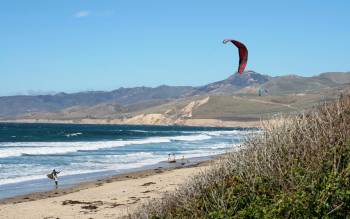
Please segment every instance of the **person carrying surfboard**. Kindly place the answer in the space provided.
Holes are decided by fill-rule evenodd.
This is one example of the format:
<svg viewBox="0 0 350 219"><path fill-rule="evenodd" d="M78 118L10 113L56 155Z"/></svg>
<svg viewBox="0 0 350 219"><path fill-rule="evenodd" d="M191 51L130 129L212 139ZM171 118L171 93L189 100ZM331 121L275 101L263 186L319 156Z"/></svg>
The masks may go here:
<svg viewBox="0 0 350 219"><path fill-rule="evenodd" d="M53 179L55 182L56 188L58 188L58 175L60 172L61 171L56 171L54 168L53 171L49 174L46 176L50 179Z"/></svg>

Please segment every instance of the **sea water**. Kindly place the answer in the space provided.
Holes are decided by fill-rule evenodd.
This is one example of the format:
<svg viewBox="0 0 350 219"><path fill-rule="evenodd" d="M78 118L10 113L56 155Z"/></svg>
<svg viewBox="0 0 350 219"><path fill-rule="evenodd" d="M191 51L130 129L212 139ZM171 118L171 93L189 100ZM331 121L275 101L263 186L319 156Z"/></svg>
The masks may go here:
<svg viewBox="0 0 350 219"><path fill-rule="evenodd" d="M228 150L238 146L247 135L258 130L254 129L194 127L172 126L100 125L47 124L20 124L0 123L0 198L8 197L29 192L47 190L53 185L48 182L46 175L54 169L61 171L60 175L61 179L72 184L76 182L86 181L95 177L108 175L156 164L167 160L169 155L175 154L176 159L187 159L212 156L224 153Z"/></svg>

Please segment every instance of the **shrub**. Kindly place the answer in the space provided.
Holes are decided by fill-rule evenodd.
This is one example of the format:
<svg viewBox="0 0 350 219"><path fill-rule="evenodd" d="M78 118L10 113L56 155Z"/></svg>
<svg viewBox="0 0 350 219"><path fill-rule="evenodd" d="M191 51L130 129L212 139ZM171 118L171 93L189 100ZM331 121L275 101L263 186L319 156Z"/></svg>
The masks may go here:
<svg viewBox="0 0 350 219"><path fill-rule="evenodd" d="M162 199L153 201L143 206L130 217L135 218L310 218L314 217L341 218L350 215L350 96L345 96L330 104L324 103L313 110L295 115L289 115L274 121L263 124L263 133L252 137L243 143L240 150L228 153L208 170L196 176L173 193L165 194Z"/></svg>

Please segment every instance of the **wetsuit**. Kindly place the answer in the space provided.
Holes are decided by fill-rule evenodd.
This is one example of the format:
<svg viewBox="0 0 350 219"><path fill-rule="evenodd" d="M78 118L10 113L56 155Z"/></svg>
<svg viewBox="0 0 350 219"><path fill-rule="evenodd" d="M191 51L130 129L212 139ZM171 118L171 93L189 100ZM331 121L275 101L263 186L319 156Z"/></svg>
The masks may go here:
<svg viewBox="0 0 350 219"><path fill-rule="evenodd" d="M60 172L55 170L55 168L52 172L52 175L55 182L56 187L58 187L58 175L56 175L60 173Z"/></svg>

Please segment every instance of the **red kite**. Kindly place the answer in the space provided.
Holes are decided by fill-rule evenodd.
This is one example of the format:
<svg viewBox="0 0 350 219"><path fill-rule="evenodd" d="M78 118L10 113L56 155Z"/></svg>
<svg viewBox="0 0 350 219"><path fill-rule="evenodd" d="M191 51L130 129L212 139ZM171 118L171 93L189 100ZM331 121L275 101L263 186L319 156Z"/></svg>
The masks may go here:
<svg viewBox="0 0 350 219"><path fill-rule="evenodd" d="M248 51L245 45L242 43L238 41L230 39L224 39L223 42L225 44L229 42L230 42L235 45L238 49L239 53L239 62L238 71L241 75L242 74L247 64L248 58Z"/></svg>

